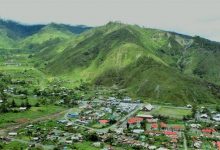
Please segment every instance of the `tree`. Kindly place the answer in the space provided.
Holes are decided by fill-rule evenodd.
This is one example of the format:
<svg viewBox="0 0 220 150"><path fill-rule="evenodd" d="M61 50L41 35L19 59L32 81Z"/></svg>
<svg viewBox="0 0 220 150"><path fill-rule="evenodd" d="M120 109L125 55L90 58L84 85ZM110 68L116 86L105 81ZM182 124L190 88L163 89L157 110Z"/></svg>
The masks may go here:
<svg viewBox="0 0 220 150"><path fill-rule="evenodd" d="M128 122L127 121L126 127L127 125L127 129L129 129L129 125L130 126Z"/></svg>
<svg viewBox="0 0 220 150"><path fill-rule="evenodd" d="M220 112L220 106L217 105L216 107L216 111L219 112Z"/></svg>
<svg viewBox="0 0 220 150"><path fill-rule="evenodd" d="M88 133L88 135L86 136L88 140L95 142L98 141L98 134L97 136L96 132L91 132L93 133Z"/></svg>
<svg viewBox="0 0 220 150"><path fill-rule="evenodd" d="M1 113L5 113L9 111L8 110L7 107L5 103L2 103L0 106L0 111Z"/></svg>
<svg viewBox="0 0 220 150"><path fill-rule="evenodd" d="M14 98L11 103L11 107L17 107L17 105L14 100Z"/></svg>
<svg viewBox="0 0 220 150"><path fill-rule="evenodd" d="M194 105L192 107L192 117L195 118L197 111L197 107L198 106Z"/></svg>
<svg viewBox="0 0 220 150"><path fill-rule="evenodd" d="M31 104L29 103L28 99L26 99L25 106L26 107L28 108L26 109L30 109L31 108Z"/></svg>
<svg viewBox="0 0 220 150"><path fill-rule="evenodd" d="M25 107L25 105L23 101L22 101L20 105L20 107Z"/></svg>
<svg viewBox="0 0 220 150"><path fill-rule="evenodd" d="M144 130L146 130L146 121L145 118L142 122L141 120L141 128Z"/></svg>
<svg viewBox="0 0 220 150"><path fill-rule="evenodd" d="M39 107L40 105L38 101L35 105L35 107Z"/></svg>

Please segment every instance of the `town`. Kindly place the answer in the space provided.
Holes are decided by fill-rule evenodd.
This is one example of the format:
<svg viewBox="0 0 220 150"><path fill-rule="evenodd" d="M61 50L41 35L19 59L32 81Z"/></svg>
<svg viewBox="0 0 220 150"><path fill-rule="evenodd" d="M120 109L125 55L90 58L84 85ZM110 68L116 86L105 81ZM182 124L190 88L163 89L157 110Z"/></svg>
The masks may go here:
<svg viewBox="0 0 220 150"><path fill-rule="evenodd" d="M121 99L114 97L105 97L101 95L97 95L93 100L77 100L75 105L71 107L64 113L52 119L48 118L47 120L29 123L26 123L12 130L8 130L4 133L1 133L1 146L13 143L18 145L22 148L37 149L100 149L105 150L116 149L147 149L151 150L155 149L159 150L174 149L220 149L220 127L219 120L220 112L219 108L196 107L189 104L186 106L182 107L155 105L148 103L143 103L139 100L134 100L128 96ZM59 104L62 105L63 101L59 101Z"/></svg>

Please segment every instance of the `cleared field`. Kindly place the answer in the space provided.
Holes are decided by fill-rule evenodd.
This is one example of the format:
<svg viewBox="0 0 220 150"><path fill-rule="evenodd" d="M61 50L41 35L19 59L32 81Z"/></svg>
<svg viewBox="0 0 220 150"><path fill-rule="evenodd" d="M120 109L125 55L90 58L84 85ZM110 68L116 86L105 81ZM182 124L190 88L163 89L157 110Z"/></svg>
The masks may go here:
<svg viewBox="0 0 220 150"><path fill-rule="evenodd" d="M83 142L81 143L76 143L74 146L77 148L75 149L84 150L100 150L100 148L97 148L93 146L91 142Z"/></svg>
<svg viewBox="0 0 220 150"><path fill-rule="evenodd" d="M160 106L162 107L159 107L152 111L152 114L159 115L168 116L174 118L180 119L184 117L182 116L189 115L191 114L191 110L189 109L178 108L172 107Z"/></svg>
<svg viewBox="0 0 220 150"><path fill-rule="evenodd" d="M42 117L59 112L60 112L66 109L65 108L57 106L45 106L41 107L32 107L30 110L22 112L16 113L11 113L13 112L2 114L0 116L0 128L3 128L11 124L16 123L24 123L28 121L30 121L37 118Z"/></svg>

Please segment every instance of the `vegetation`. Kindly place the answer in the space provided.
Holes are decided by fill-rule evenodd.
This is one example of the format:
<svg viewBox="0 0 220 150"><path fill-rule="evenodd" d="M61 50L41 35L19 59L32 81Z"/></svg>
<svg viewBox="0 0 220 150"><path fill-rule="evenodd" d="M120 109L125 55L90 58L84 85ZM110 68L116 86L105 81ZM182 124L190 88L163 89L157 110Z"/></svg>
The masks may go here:
<svg viewBox="0 0 220 150"><path fill-rule="evenodd" d="M219 43L210 41L199 37L192 37L170 32L161 31L161 30L143 28L136 25L128 25L115 22L111 22L104 26L90 29L82 26L73 27L66 25L53 23L48 25L25 26L9 21L1 20L2 39L3 43L9 43L6 45L2 45L1 51L5 52L0 57L2 64L1 70L12 68L12 63L16 64L21 63L22 67L25 65L37 72L41 74L42 78L48 78L42 84L44 86L54 78L58 78L70 82L64 84L72 87L80 85L82 80L92 85L109 87L116 86L120 89L125 89L131 97L143 99L145 101L167 104L184 105L189 103L204 104L210 103L214 104L218 103L220 97L219 93L220 87L219 76L220 72L219 63L220 56L219 47ZM17 29L19 32L18 37L6 35L13 35ZM20 66L13 66L17 70ZM11 67L4 66L9 63ZM4 34L9 32L12 34Z"/></svg>

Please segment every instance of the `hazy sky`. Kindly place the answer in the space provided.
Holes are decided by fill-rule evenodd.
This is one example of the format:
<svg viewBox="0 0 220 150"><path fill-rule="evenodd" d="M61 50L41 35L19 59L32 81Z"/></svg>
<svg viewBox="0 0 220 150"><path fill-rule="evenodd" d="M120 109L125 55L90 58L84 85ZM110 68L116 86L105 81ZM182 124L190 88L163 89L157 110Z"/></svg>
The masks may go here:
<svg viewBox="0 0 220 150"><path fill-rule="evenodd" d="M136 24L147 27L163 29L193 35L199 35L213 40L220 41L220 0L0 0L0 18L12 19L24 23L34 24L35 23L45 23L52 22L74 24L81 24L93 26L102 25L110 21L120 21L125 23Z"/></svg>

